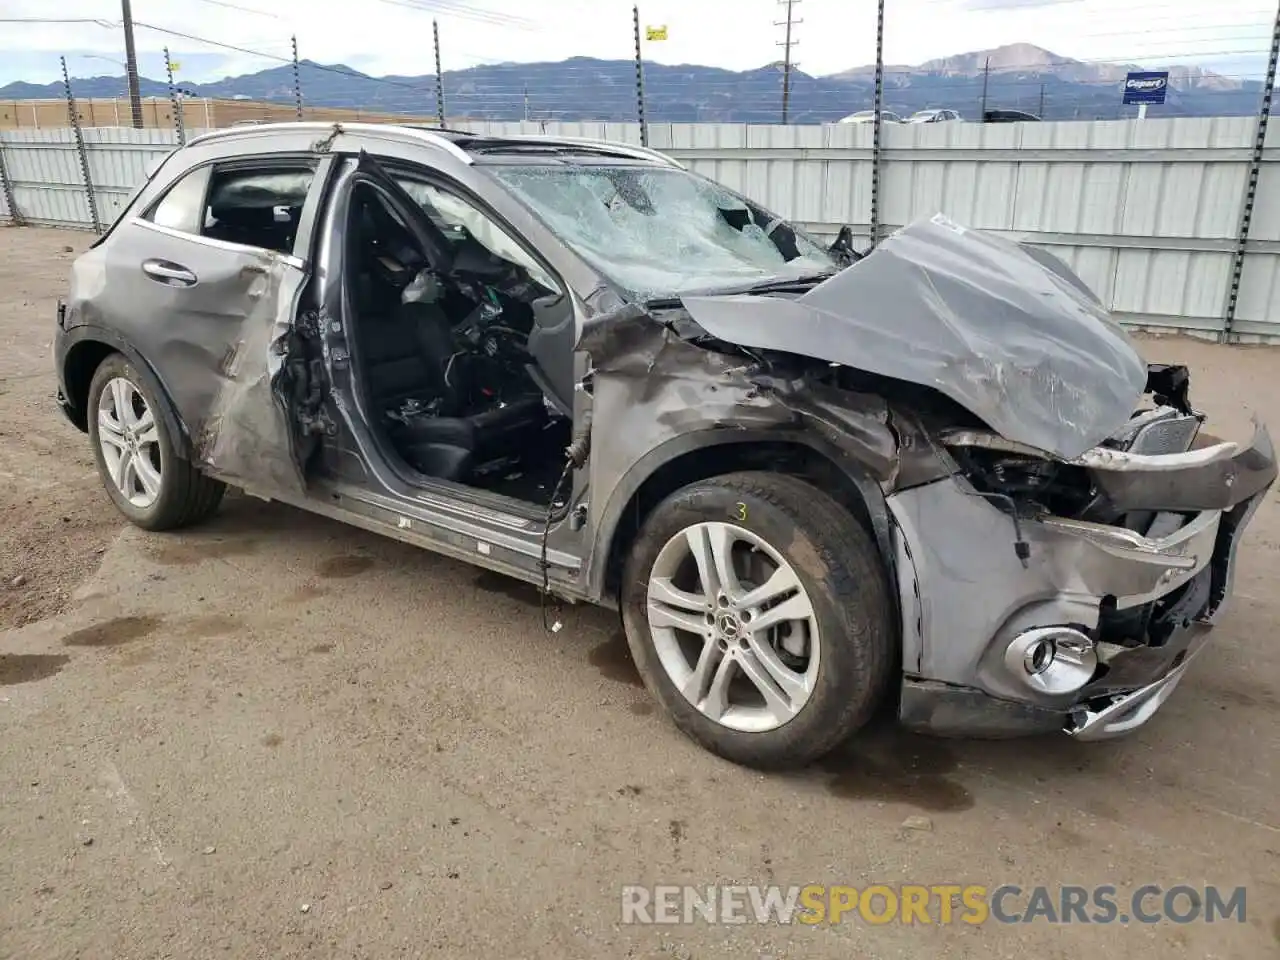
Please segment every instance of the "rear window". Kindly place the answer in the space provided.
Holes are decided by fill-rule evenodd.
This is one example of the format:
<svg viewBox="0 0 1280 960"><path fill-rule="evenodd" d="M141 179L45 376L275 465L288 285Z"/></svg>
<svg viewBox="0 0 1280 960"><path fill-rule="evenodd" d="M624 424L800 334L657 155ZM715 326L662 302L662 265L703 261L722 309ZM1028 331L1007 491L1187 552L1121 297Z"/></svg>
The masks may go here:
<svg viewBox="0 0 1280 960"><path fill-rule="evenodd" d="M157 225L194 234L200 233L205 199L210 173L210 167L202 167L191 171L174 184L154 207L146 218Z"/></svg>
<svg viewBox="0 0 1280 960"><path fill-rule="evenodd" d="M182 232L241 245L291 253L305 202L315 175L312 164L286 161L251 165L215 165L196 168L177 181L152 208L145 218L157 225Z"/></svg>
<svg viewBox="0 0 1280 960"><path fill-rule="evenodd" d="M160 171L181 148L175 148L158 161L154 161L147 166L145 178L132 190L116 218L104 232L91 244L90 248L96 247L105 241L110 234L126 219L131 216L136 216L134 209L141 194L151 183Z"/></svg>

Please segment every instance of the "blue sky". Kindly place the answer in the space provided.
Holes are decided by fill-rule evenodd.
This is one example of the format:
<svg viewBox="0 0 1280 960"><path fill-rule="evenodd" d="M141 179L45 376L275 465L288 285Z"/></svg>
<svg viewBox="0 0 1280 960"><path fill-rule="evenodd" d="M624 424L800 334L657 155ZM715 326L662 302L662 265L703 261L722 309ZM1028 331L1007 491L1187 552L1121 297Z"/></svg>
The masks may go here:
<svg viewBox="0 0 1280 960"><path fill-rule="evenodd" d="M132 0L137 30L142 73L163 79L162 48L167 44L180 64L179 79L201 82L273 66L290 57L290 35L297 34L301 56L322 62L346 64L376 75L429 73L432 69L431 22L434 14L441 23L444 68L455 69L483 62L556 60L575 55L624 58L632 55L631 4L623 0L378 0L142 0ZM1134 62L1152 69L1193 62L1227 74L1261 79L1275 8L1271 0L887 0L886 60L899 65L1024 40L1077 59ZM0 23L0 83L18 79L45 82L58 78L58 56L65 53L73 76L120 74L123 55L117 0L2 0L0 18L100 19L98 23ZM778 0L642 0L642 24L667 25L669 40L645 44L645 57L670 63L695 62L742 70L780 58L782 7ZM821 75L874 61L875 0L799 0L796 57L802 70ZM251 50L236 52L160 32L154 26Z"/></svg>

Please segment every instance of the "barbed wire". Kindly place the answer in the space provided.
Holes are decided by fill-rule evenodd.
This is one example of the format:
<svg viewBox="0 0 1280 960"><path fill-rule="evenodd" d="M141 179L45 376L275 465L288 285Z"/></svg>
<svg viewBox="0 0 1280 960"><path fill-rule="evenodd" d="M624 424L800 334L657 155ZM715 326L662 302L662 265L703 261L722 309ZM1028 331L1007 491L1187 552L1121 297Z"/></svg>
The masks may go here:
<svg viewBox="0 0 1280 960"><path fill-rule="evenodd" d="M886 109L929 101L931 106L952 106L978 101L984 88L991 104L1036 100L1060 114L1075 109L1096 113L1104 108L1099 96L1120 86L1126 66L1160 65L1173 71L1172 95L1194 95L1199 105L1221 103L1232 112L1242 109L1263 75L1238 66L1226 72L1206 68L1201 61L1216 57L1266 60L1272 12L1257 10L1258 24L1227 21L1187 23L1184 16L1168 15L1167 3L1126 5L1129 16L1150 9L1141 37L1125 38L1125 54L1091 58L1050 54L1023 65L999 62L986 71L973 53L884 68ZM583 114L582 91L589 85L591 107L604 119L631 118L637 96L630 59L604 58L596 62L483 63L443 73L445 96L456 110L516 117L522 114ZM781 70L770 62L744 72L707 66L666 64L645 56L648 119L662 123L664 113L760 112L759 104L730 103L729 97L781 96ZM325 96L325 105L358 110L341 99L387 111L432 113L436 74L379 76L343 66L303 60L300 67L304 80L318 71L352 81L350 89ZM874 67L865 65L827 75L809 74L795 64L790 80L795 117L834 113L833 99L853 111L866 101ZM385 5L425 16L461 19L493 28L552 33L551 23L493 10L467 0L377 0ZM285 54L293 42L256 36L248 41L219 40L159 24L135 21L135 27L279 65L293 64L292 50ZM0 17L0 23L81 24L120 30L120 21L96 18ZM1008 3L967 0L926 0L935 5L979 16L1010 9ZM198 0L206 4L280 20L278 14L227 0ZM1119 31L1072 32L1073 40L1122 37ZM942 84L925 90L898 81L923 75ZM1062 9L1088 0L1041 0L1035 7ZM444 53L484 60L467 50L450 49L446 39ZM188 83L193 88L209 88L213 83ZM1113 76L1089 76L1109 68ZM964 65L964 70L947 69L948 63ZM768 85L776 73L777 89Z"/></svg>

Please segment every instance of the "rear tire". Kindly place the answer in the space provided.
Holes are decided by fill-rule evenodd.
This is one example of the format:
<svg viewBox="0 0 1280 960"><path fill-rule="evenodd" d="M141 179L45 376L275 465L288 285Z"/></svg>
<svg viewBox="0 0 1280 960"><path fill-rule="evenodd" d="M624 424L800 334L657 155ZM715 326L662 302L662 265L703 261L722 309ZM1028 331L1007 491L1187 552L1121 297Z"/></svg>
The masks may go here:
<svg viewBox="0 0 1280 960"><path fill-rule="evenodd" d="M869 720L889 686L896 646L886 569L870 534L851 514L823 492L792 476L746 471L703 480L673 493L652 512L632 547L624 569L620 601L625 632L635 663L649 690L662 702L680 729L710 751L739 764L764 769L803 766L831 751ZM724 576L716 560L730 557Z"/></svg>
<svg viewBox="0 0 1280 960"><path fill-rule="evenodd" d="M203 475L194 465L180 456L160 405L165 402L122 354L111 354L96 369L87 398L87 416L90 440L106 492L123 515L132 523L151 532L176 529L202 521L215 512L225 492L225 484Z"/></svg>

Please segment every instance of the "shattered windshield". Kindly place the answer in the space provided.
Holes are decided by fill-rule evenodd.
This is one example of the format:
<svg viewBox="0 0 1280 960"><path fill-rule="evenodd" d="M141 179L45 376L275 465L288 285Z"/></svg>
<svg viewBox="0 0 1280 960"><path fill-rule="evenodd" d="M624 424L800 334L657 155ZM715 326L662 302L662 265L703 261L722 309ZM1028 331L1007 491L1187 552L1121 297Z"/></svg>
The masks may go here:
<svg viewBox="0 0 1280 960"><path fill-rule="evenodd" d="M743 289L764 282L794 280L832 273L839 268L825 250L792 226L711 181L683 170L668 167L575 165L501 165L490 168L494 176L544 220L566 244L636 299L649 300L717 290Z"/></svg>

